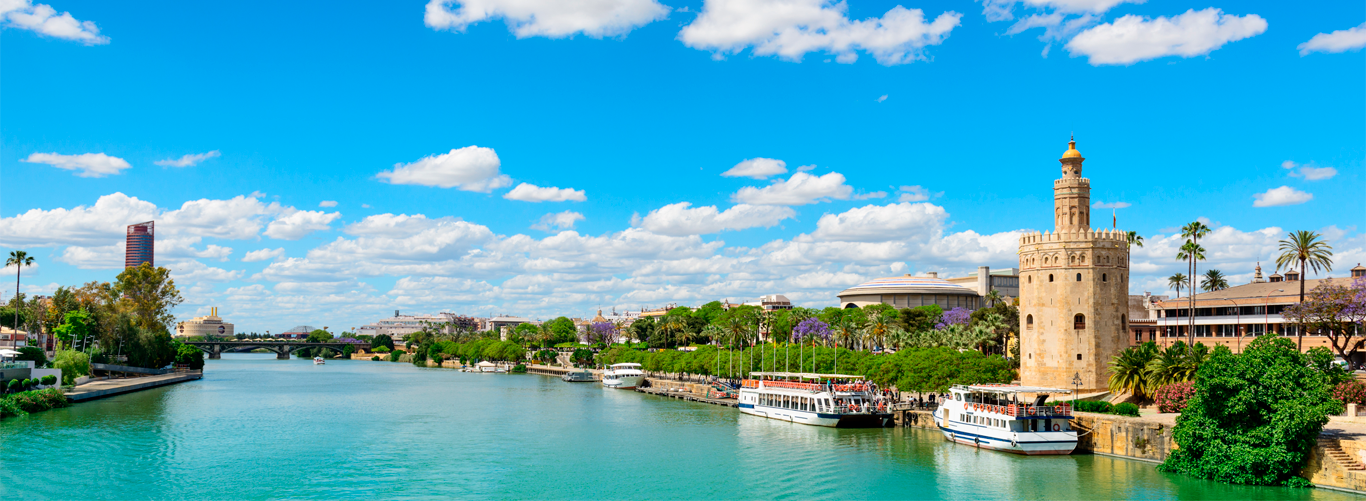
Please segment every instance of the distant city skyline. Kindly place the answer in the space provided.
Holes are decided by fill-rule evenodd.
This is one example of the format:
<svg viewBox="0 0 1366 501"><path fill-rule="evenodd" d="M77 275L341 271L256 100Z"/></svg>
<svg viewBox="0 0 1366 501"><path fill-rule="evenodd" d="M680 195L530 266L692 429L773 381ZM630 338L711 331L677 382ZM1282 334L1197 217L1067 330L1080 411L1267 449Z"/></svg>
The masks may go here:
<svg viewBox="0 0 1366 501"><path fill-rule="evenodd" d="M1277 241L1293 230L1319 230L1334 248L1334 278L1366 259L1366 120L1366 68L1361 61L1366 4L1329 4L1310 9L1288 3L859 1L802 0L791 26L765 11L766 2L616 0L614 10L576 13L568 2L439 1L314 11L301 5L188 5L141 9L91 2L20 3L0 13L0 69L6 76L0 118L0 246L29 251L37 265L23 270L23 292L48 295L57 287L112 280L124 266L128 225L156 221L155 264L168 267L187 301L174 312L179 321L206 315L213 306L243 334L303 324L361 326L400 310L416 313L588 317L599 308L633 309L784 294L799 306L835 306L838 292L872 278L931 272L957 278L984 266L1015 269L1019 235L1052 229L1050 184L1073 134L1092 183L1092 227L1139 231L1146 247L1134 250L1129 293L1170 294L1165 277L1184 270L1176 228L1198 218L1213 227L1200 270L1221 269L1233 284L1249 282L1258 261L1269 276Z"/></svg>

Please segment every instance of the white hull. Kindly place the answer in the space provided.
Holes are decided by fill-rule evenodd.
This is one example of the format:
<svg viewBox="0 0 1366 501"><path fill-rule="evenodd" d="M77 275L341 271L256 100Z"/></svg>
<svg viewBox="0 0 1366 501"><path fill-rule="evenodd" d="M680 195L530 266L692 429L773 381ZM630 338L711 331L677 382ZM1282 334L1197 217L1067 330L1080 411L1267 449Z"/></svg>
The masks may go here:
<svg viewBox="0 0 1366 501"><path fill-rule="evenodd" d="M839 426L840 416L831 414L823 414L816 412L742 404L740 408L740 413L801 424L830 427L835 427Z"/></svg>
<svg viewBox="0 0 1366 501"><path fill-rule="evenodd" d="M1017 421L1016 418L988 413L972 412L965 414L961 412L949 412L945 406L934 411L934 420L946 440L978 448L1027 455L1064 455L1071 454L1077 446L1078 437L1076 431L1070 429L1065 420L1057 419L1049 420L1059 422L1059 431L1018 431L993 425L997 423ZM970 422L973 416L980 416L992 421L992 425ZM968 416L963 418L957 416Z"/></svg>
<svg viewBox="0 0 1366 501"><path fill-rule="evenodd" d="M639 387L642 383L644 379L644 375L622 376L617 376L613 377L604 375L602 383L605 388L622 389L633 389Z"/></svg>
<svg viewBox="0 0 1366 501"><path fill-rule="evenodd" d="M827 392L806 392L781 389L755 388L746 388L739 389L738 408L744 414L801 424L828 427L882 427L891 414L875 412L875 408L870 405L865 405L861 411L842 409L838 410L817 404L815 411L810 409L816 401L836 398ZM782 396L802 398L806 398L806 408L802 408L801 404L795 404L791 406L769 405L763 402L776 401L782 403Z"/></svg>

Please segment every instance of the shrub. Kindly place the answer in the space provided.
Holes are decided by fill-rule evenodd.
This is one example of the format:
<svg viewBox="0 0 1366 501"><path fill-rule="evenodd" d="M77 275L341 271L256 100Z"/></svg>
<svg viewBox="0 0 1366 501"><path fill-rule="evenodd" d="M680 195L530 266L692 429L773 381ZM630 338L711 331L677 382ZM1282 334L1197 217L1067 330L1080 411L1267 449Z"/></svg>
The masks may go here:
<svg viewBox="0 0 1366 501"><path fill-rule="evenodd" d="M62 377L64 385L72 384L77 377L88 375L91 369L90 363L90 358L85 354L77 351L69 350L56 352L52 366L62 370Z"/></svg>
<svg viewBox="0 0 1366 501"><path fill-rule="evenodd" d="M20 390L22 383L20 379L10 379L6 385L7 390L11 392L16 392Z"/></svg>
<svg viewBox="0 0 1366 501"><path fill-rule="evenodd" d="M1166 385L1159 388L1155 395L1155 401L1160 412L1167 413L1178 413L1183 411L1186 407L1190 399L1195 393L1194 382L1185 382Z"/></svg>
<svg viewBox="0 0 1366 501"><path fill-rule="evenodd" d="M389 353L392 351L389 347L385 346L379 346L372 351L375 353L381 353L379 354Z"/></svg>
<svg viewBox="0 0 1366 501"><path fill-rule="evenodd" d="M1082 412L1105 413L1110 413L1114 411L1110 403L1102 401L1092 401L1082 400L1076 402L1075 410Z"/></svg>
<svg viewBox="0 0 1366 501"><path fill-rule="evenodd" d="M18 393L3 398L12 403L24 412L29 413L39 412L54 408L67 407L69 403L61 390L53 388L48 389Z"/></svg>
<svg viewBox="0 0 1366 501"><path fill-rule="evenodd" d="M43 350L37 347L31 346L26 346L17 349L21 354L15 357L16 361L30 360L35 362L34 368L41 368L45 367L48 361Z"/></svg>
<svg viewBox="0 0 1366 501"><path fill-rule="evenodd" d="M1335 386L1332 393L1333 398L1345 404L1353 403L1358 404L1366 404L1366 386L1360 382L1353 380L1340 383Z"/></svg>
<svg viewBox="0 0 1366 501"><path fill-rule="evenodd" d="M373 361L381 361L381 358L378 356L372 356L370 360Z"/></svg>
<svg viewBox="0 0 1366 501"><path fill-rule="evenodd" d="M54 375L46 375L41 378L41 382L43 385L50 386L57 382L57 377Z"/></svg>
<svg viewBox="0 0 1366 501"><path fill-rule="evenodd" d="M1236 355L1224 346L1216 347L1209 359L1199 367L1194 386L1195 391L1172 431L1172 437L1179 447L1158 467L1160 471L1237 484L1310 486L1309 481L1298 475L1331 414L1342 412L1343 404L1331 397L1337 375L1317 367L1311 361L1317 355L1299 352L1294 340L1274 335L1264 335L1251 342L1241 354Z"/></svg>
<svg viewBox="0 0 1366 501"><path fill-rule="evenodd" d="M401 357L403 353L402 351L391 351L388 360L391 362L399 362Z"/></svg>
<svg viewBox="0 0 1366 501"><path fill-rule="evenodd" d="M1120 415L1138 417L1139 415L1139 408L1136 404L1125 402L1114 406L1114 413Z"/></svg>
<svg viewBox="0 0 1366 501"><path fill-rule="evenodd" d="M509 372L516 373L526 373L527 369L526 365L522 364L518 364L512 368Z"/></svg>
<svg viewBox="0 0 1366 501"><path fill-rule="evenodd" d="M422 350L415 350L412 355L411 361L415 366L424 367L426 366L427 354Z"/></svg>
<svg viewBox="0 0 1366 501"><path fill-rule="evenodd" d="M27 414L10 396L0 396L0 418L13 417Z"/></svg>

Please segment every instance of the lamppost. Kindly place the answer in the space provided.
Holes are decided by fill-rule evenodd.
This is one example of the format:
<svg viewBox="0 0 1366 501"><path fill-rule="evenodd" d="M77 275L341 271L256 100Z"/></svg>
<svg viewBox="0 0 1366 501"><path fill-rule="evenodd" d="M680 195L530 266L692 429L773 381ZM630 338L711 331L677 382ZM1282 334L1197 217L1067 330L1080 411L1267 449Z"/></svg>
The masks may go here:
<svg viewBox="0 0 1366 501"><path fill-rule="evenodd" d="M1075 404L1078 391L1079 391L1079 387L1082 383L1079 373L1080 372L1076 372L1072 381L1073 386L1074 384L1073 403L1073 407L1075 410Z"/></svg>
<svg viewBox="0 0 1366 501"><path fill-rule="evenodd" d="M1264 330L1263 334L1269 333L1269 295L1273 292L1284 292L1283 288L1269 291L1264 299Z"/></svg>
<svg viewBox="0 0 1366 501"><path fill-rule="evenodd" d="M1239 332L1240 324L1240 308L1236 302L1229 298L1221 298L1224 300L1228 301L1233 304L1237 319L1235 324L1234 335L1238 338L1237 341L1239 349L1239 352L1241 352L1241 333Z"/></svg>

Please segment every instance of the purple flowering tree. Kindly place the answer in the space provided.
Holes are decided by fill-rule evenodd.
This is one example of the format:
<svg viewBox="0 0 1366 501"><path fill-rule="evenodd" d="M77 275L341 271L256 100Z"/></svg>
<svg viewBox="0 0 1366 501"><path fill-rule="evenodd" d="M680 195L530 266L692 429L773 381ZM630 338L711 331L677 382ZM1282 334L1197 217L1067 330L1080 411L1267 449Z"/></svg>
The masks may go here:
<svg viewBox="0 0 1366 501"><path fill-rule="evenodd" d="M591 344L601 342L609 346L617 342L619 330L615 324L611 322L596 322L591 324L587 330L587 341Z"/></svg>
<svg viewBox="0 0 1366 501"><path fill-rule="evenodd" d="M793 340L799 342L810 337L814 341L818 341L823 344L827 344L831 338L831 333L828 324L816 318L812 317L804 320L797 325L793 330Z"/></svg>
<svg viewBox="0 0 1366 501"><path fill-rule="evenodd" d="M1305 326L1311 332L1317 332L1327 337L1335 352L1345 360L1350 360L1351 355L1366 346L1366 338L1362 334L1361 329L1366 321L1366 277L1358 277L1348 286L1335 284L1333 280L1326 280L1310 292L1303 302L1286 307L1283 316Z"/></svg>
<svg viewBox="0 0 1366 501"><path fill-rule="evenodd" d="M953 325L962 325L966 326L969 322L971 315L971 311L965 308L960 307L956 307L943 313L940 322L935 325L935 329L942 330Z"/></svg>

